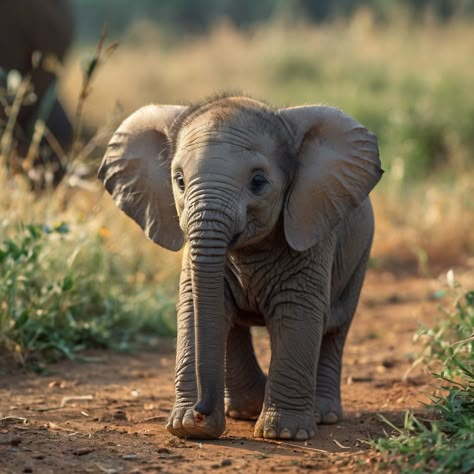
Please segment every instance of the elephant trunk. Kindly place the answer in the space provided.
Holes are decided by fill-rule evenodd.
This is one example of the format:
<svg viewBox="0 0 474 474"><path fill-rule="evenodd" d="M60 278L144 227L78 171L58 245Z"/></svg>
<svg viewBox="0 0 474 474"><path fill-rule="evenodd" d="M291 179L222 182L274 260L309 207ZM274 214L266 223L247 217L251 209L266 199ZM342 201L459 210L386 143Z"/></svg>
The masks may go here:
<svg viewBox="0 0 474 474"><path fill-rule="evenodd" d="M191 228L189 234L195 321L195 357L198 400L194 408L197 416L209 416L224 397L224 369L226 326L224 306L224 274L226 254L231 237L230 226L226 225L221 212L218 216L210 216L206 210L205 215L200 214L199 225Z"/></svg>

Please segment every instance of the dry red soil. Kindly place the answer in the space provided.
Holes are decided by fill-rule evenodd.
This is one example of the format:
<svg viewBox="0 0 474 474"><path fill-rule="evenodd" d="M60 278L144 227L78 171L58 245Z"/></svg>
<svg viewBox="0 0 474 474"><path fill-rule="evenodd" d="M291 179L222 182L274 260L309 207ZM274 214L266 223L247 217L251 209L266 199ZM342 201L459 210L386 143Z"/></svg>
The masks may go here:
<svg viewBox="0 0 474 474"><path fill-rule="evenodd" d="M363 440L379 437L392 430L378 417L379 412L396 424L401 424L406 409L420 411L434 389L433 379L419 368L411 372L407 382L402 380L420 346L414 345L413 336L420 324L435 324L440 301L432 297L444 285L438 278L404 277L372 271L368 275L360 304L346 345L342 386L345 415L341 424L321 426L315 438L307 442L274 442L253 438L253 422L227 420L227 430L219 440L202 442L176 439L165 430L165 424L173 404L174 390L173 376L174 360L173 341L164 342L159 351L143 351L126 354L103 351L88 353L93 362L65 361L49 366L49 375L40 375L4 364L0 366L0 473L156 473L196 473L212 471L258 473L274 472L303 473L311 471L330 472L374 471L379 463ZM266 367L270 357L266 332L256 331L255 344L261 363Z"/></svg>

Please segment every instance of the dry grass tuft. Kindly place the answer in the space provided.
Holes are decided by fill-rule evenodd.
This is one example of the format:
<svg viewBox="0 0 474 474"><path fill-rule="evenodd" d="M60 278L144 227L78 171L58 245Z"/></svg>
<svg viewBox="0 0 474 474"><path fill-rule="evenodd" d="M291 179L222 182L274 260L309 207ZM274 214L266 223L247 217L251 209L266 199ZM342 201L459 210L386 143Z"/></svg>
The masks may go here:
<svg viewBox="0 0 474 474"><path fill-rule="evenodd" d="M398 187L398 191L388 190L376 193L373 200L376 220L376 233L372 255L377 266L394 270L417 270L424 274L445 270L455 266L474 267L474 206L472 177L468 175L457 179L452 185L442 185L431 181L409 189Z"/></svg>

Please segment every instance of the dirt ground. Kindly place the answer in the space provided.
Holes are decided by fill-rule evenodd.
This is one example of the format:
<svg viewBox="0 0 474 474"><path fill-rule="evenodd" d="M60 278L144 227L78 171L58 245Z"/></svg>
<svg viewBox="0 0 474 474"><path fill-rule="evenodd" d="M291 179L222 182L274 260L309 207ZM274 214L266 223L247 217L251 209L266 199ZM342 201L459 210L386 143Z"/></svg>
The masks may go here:
<svg viewBox="0 0 474 474"><path fill-rule="evenodd" d="M415 346L412 337L420 322L433 325L438 313L436 307L443 302L433 296L444 285L440 278L426 278L371 271L368 275L362 297L345 350L342 391L345 416L341 424L321 426L315 438L307 442L274 442L252 438L253 422L228 420L226 433L217 441L182 441L169 434L164 427L173 403L173 382L174 350L172 342L165 342L159 351L143 351L127 354L95 351L87 354L89 362L65 361L49 366L50 375L41 375L0 364L0 473L164 473L207 472L213 470L230 472L244 470L247 474L273 472L302 473L313 471L328 472L374 471L378 464L363 440L382 436L392 429L379 418L379 412L394 423L401 423L406 409L422 411L421 404L434 389L433 380L419 368L411 372L407 381L401 381L420 346ZM261 362L266 368L270 357L266 333L255 332L255 344ZM474 273L471 268L455 275L470 280Z"/></svg>

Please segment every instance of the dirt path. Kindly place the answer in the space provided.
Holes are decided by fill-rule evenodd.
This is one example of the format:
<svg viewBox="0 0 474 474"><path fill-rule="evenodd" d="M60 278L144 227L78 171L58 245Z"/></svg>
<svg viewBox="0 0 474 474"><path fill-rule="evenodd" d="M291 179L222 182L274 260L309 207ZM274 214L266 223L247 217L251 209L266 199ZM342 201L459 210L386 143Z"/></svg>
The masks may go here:
<svg viewBox="0 0 474 474"><path fill-rule="evenodd" d="M400 380L410 366L415 350L411 337L421 321L427 324L434 321L438 303L431 295L443 285L437 280L410 277L399 279L390 274L371 272L368 276L362 299L346 346L343 377L344 421L337 425L321 427L315 439L308 442L270 442L252 439L253 423L228 420L226 432L220 440L211 442L180 441L167 433L164 426L173 402L173 377L174 353L172 347L156 352L143 352L128 354L97 352L86 354L97 359L91 363L65 361L50 367L51 375L42 376L6 367L0 367L0 438L0 473L146 473L165 472L174 473L243 470L247 473L282 472L295 473L317 470L321 472L352 472L369 458L366 445L361 440L379 436L390 429L376 415L381 411L388 419L400 423L406 409L421 410L420 404L432 390L430 378L416 370L406 384ZM260 359L265 367L269 359L268 343L265 333L256 333L256 346ZM367 464L362 469L366 472L372 470Z"/></svg>

